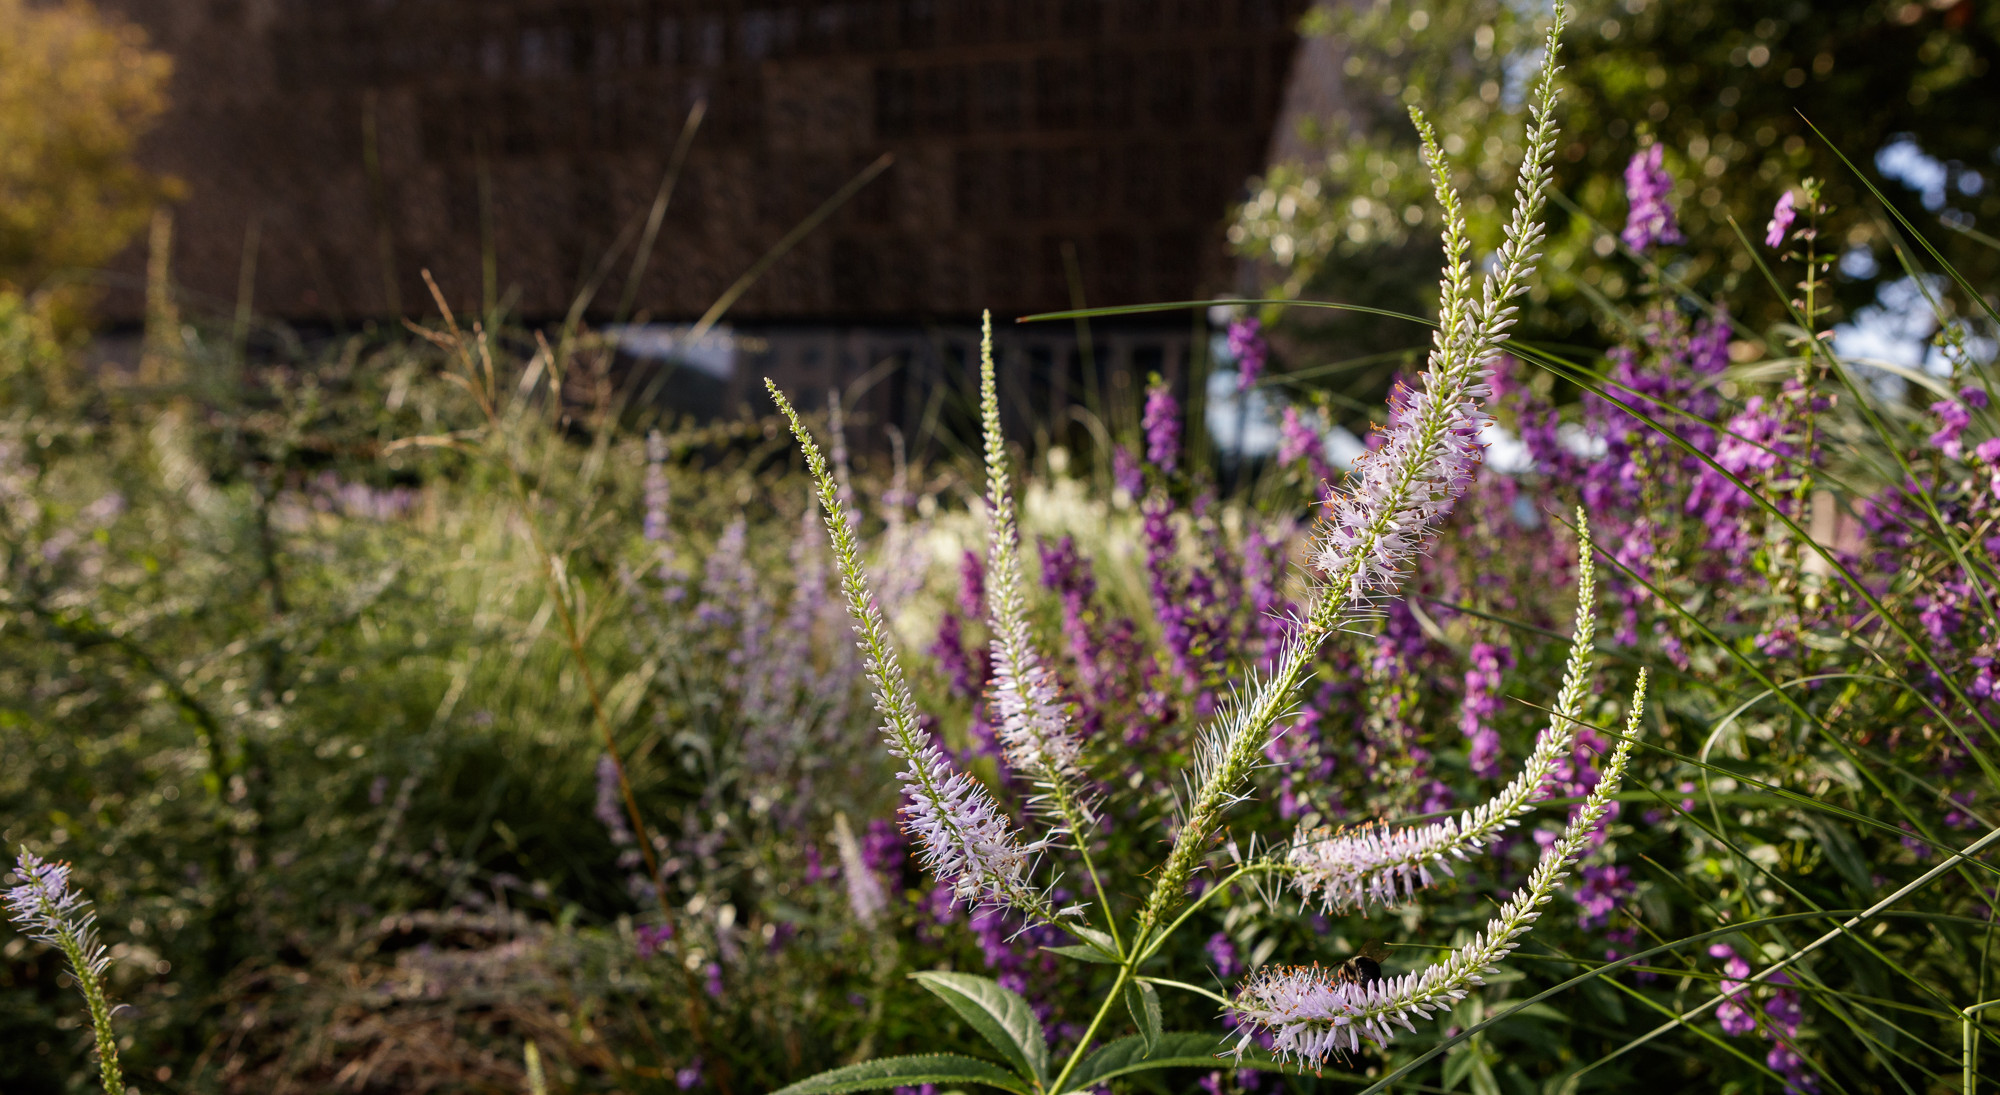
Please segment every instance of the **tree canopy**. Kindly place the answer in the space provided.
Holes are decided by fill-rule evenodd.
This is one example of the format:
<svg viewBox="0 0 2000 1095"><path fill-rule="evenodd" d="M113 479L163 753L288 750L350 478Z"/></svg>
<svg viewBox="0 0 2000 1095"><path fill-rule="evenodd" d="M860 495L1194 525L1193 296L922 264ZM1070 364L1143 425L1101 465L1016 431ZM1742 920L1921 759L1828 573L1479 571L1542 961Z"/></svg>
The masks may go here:
<svg viewBox="0 0 2000 1095"><path fill-rule="evenodd" d="M1616 238L1628 215L1625 173L1632 156L1658 144L1675 185L1669 198L1686 242L1648 250L1671 284L1723 301L1754 331L1784 317L1784 303L1752 262L1776 199L1809 176L1823 180L1831 213L1819 235L1836 252L1835 320L1872 301L1881 285L1905 275L1894 250L1912 243L1836 151L1875 179L1891 203L1978 284L1991 284L2000 256L1987 232L2000 220L2000 136L1993 124L2000 88L1992 63L2000 37L2000 7L1963 0L1672 0L1577 0L1566 39L1565 144L1558 157L1549 264L1528 308L1522 336L1595 344L1600 320L1654 275ZM1278 165L1254 184L1230 234L1240 253L1260 259L1281 293L1425 312L1438 216L1406 109L1420 106L1448 133L1480 135L1445 145L1483 244L1497 243L1522 132L1521 88L1533 67L1545 7L1504 0L1361 0L1314 10L1305 33L1327 36L1339 66L1341 113L1311 122L1304 141L1325 151L1314 163ZM1319 315L1293 329L1313 327L1357 357L1415 342L1408 330L1361 317Z"/></svg>

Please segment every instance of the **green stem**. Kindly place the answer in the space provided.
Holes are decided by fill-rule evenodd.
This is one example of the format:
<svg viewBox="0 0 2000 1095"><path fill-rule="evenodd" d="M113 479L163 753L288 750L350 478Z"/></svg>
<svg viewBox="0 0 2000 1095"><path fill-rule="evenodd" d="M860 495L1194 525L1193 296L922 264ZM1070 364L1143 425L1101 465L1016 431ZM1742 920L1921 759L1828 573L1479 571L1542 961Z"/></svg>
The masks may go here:
<svg viewBox="0 0 2000 1095"><path fill-rule="evenodd" d="M1119 1000L1125 983L1133 977L1136 959L1129 959L1121 966L1116 980L1066 1062L1048 1089L1051 1095L1059 1095L1064 1090L1063 1086L1089 1047L1096 1032L1103 1022L1115 1002Z"/></svg>
<svg viewBox="0 0 2000 1095"><path fill-rule="evenodd" d="M1977 1060L1978 1040L1975 1034L1976 1023L1974 1016L1990 1008L2000 1005L2000 998L1976 1004L1964 1010L1962 1022L1962 1070L1964 1095L1974 1095L1977 1075Z"/></svg>
<svg viewBox="0 0 2000 1095"><path fill-rule="evenodd" d="M1280 870L1284 870L1284 865L1273 861L1263 861L1239 867L1235 872L1210 887L1183 911L1165 928L1149 941L1134 941L1149 943L1140 958L1140 962L1150 959L1169 938L1196 912L1216 895L1222 892L1246 874Z"/></svg>
<svg viewBox="0 0 2000 1095"><path fill-rule="evenodd" d="M1072 844L1080 855L1098 901L1103 918L1116 950L1121 958L1125 956L1116 916L1111 907L1109 896L1104 889L1088 848L1088 841L1080 824L1081 818L1075 800L1069 793L1066 783L1058 782L1055 786L1055 798L1058 810L1071 834Z"/></svg>
<svg viewBox="0 0 2000 1095"><path fill-rule="evenodd" d="M91 1018L100 1064L101 1079L106 1095L124 1095L126 1089L119 1060L115 1034L111 1025L111 1011L104 993L101 981L85 951L84 943L75 930L65 925L57 938L83 993Z"/></svg>
<svg viewBox="0 0 2000 1095"><path fill-rule="evenodd" d="M1175 988L1206 997L1227 1008L1232 1004L1231 1000L1215 992L1190 983L1148 976L1137 976L1136 979L1142 982Z"/></svg>
<svg viewBox="0 0 2000 1095"><path fill-rule="evenodd" d="M1139 980L1183 989L1210 997L1227 1007L1229 1000L1199 987L1181 982L1136 975L1136 968L1153 956L1164 942L1191 916L1213 897L1247 874L1280 869L1282 865L1269 860L1242 866L1209 888L1156 936L1150 938L1144 934L1135 937L1133 950L1120 966L1118 977L1102 1002L1096 1014L1048 1091L1054 1095L1063 1092L1063 1084L1089 1048L1096 1032L1111 1009L1120 998L1123 987L1128 980Z"/></svg>

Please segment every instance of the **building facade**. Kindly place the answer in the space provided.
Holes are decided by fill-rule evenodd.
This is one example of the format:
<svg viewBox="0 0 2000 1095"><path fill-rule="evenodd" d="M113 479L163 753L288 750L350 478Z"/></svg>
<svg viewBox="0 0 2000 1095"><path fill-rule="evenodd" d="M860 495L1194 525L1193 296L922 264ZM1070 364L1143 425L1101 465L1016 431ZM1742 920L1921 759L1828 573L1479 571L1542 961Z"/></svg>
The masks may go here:
<svg viewBox="0 0 2000 1095"><path fill-rule="evenodd" d="M183 179L189 195L176 210L173 275L189 301L231 305L246 286L256 312L291 321L342 323L432 311L419 271L428 269L459 309L499 294L527 318L561 317L601 266L606 274L589 312L608 319L622 300L656 319L692 319L826 199L886 152L894 161L762 276L729 313L736 322L906 326L1068 307L1181 299L1232 287L1222 224L1245 179L1263 168L1293 59L1300 0L104 0L177 59L171 112L144 148L148 165ZM632 241L655 199L677 140L696 102L706 108L642 276L627 286ZM139 294L121 290L107 303L114 318L137 318ZM137 275L145 256L135 249L123 273Z"/></svg>

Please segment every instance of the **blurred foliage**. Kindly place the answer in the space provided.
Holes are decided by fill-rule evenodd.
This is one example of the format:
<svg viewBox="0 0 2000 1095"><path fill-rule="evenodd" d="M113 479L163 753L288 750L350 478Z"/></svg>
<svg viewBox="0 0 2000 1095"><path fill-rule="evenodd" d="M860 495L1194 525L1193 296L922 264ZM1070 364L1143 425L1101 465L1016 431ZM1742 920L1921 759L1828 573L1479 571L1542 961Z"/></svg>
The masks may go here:
<svg viewBox="0 0 2000 1095"><path fill-rule="evenodd" d="M46 290L56 293L55 317L67 327L88 299L88 285L70 280L77 272L98 267L126 245L157 204L177 192L175 184L140 170L131 160L134 146L164 109L172 62L165 54L149 49L139 28L105 16L84 0L42 5L27 0L0 0L0 286L23 294Z"/></svg>
<svg viewBox="0 0 2000 1095"><path fill-rule="evenodd" d="M757 1092L864 1055L983 1047L904 976L925 967L992 973L1028 992L1059 1041L1077 1037L1108 968L1068 965L1002 916L951 909L894 832L894 762L882 752L792 445L766 420L679 428L622 399L642 385L586 334L557 359L517 328L344 336L255 364L199 322L158 324L144 380L87 374L61 341L59 308L0 294L0 840L71 860L102 915L129 1069L144 1091L526 1091L523 1046L536 1044L558 1091ZM1540 331L1591 342L1594 306L1620 347L1502 387L1501 416L1541 446L1525 474L1485 472L1399 603L1336 642L1201 879L1216 879L1254 835L1284 840L1296 827L1442 813L1483 799L1527 751L1560 674L1576 544L1553 520L1587 503L1606 547L1604 694L1619 695L1642 664L1656 675L1644 757L1609 836L1508 967L1445 1018L1354 1067L1381 1071L1615 954L1716 931L1745 958L1782 958L1828 927L1761 917L1865 908L1927 872L1995 815L1985 722L1997 719L1993 536L2000 513L1990 404L1929 381L1938 407L1868 397L1770 339L1756 361L1695 354L1690 295L1664 289L1574 221L1555 242ZM1283 466L1246 461L1226 492L1203 475L1136 469L1137 489L1072 477L1068 452L1049 448L1022 483L1037 636L1087 731L1113 903L1130 910L1161 847L1199 723L1267 649L1321 485L1312 434ZM1990 867L1966 866L1925 883L1881 926L1818 950L1789 987L1749 988L1738 1032L1703 1017L1625 1057L1613 1053L1733 977L1703 939L1509 1015L1430 1066L1448 1091L1778 1090L1813 1069L1824 1091L1948 1090L1960 1064L1956 1006L1992 994ZM1771 197L1821 153L1786 149L1785 71L1820 80L1808 34L1877 12L1887 35L1943 35L1933 70L1981 28L1970 5L1775 16L1759 47L1652 4L1601 10L1578 25L1571 118L1589 118L1566 192L1615 231L1624 215L1618 173L1644 133L1669 143L1669 166L1729 191L1713 203L1683 182L1684 276L1752 317L1777 315L1767 289L1736 283L1718 211L1733 208L1756 235ZM978 482L861 461L848 477L916 691L944 745L1019 815L1033 789L1001 767L985 711L985 626L977 588ZM1332 963L1381 940L1397 973L1484 924L1484 898L1516 883L1567 802L1554 798L1523 832L1394 916L1321 915L1279 891L1221 893L1175 939L1162 972L1219 991L1273 956ZM1397 85L1358 142L1264 211L1298 226L1294 292L1335 295L1344 283L1416 312L1436 267ZM1489 237L1512 169L1502 115L1525 27L1501 6L1352 8L1353 82L1421 80L1445 130L1480 134L1454 149ZM52 955L9 931L0 945L0 1089L37 1095L88 1088L86 1037ZM1932 153L1974 162L1981 73L1886 100L1868 143L1908 130ZM1736 461L1748 486L1827 534L1823 560L1685 451L1603 399L1602 375L1703 419L1669 423L1691 447ZM1731 130L1650 106L1720 74L1740 77ZM661 863L657 888L603 761L608 730ZM1166 991L1169 1026L1221 1032L1212 998ZM1176 1073L1168 1090L1251 1091L1252 1078ZM1264 1092L1348 1090L1347 1074L1262 1080ZM1632 41L1683 42L1685 66L1633 60ZM1390 66L1431 41L1472 43L1429 68ZM1867 204L1837 190L1833 238L1849 239ZM1991 367L1959 353L1954 383L1991 390ZM1294 364L1349 372L1359 342ZM1756 432L1784 459L1723 445L1728 432ZM1588 785L1594 754L1577 748L1564 794ZM1923 127L1948 102L1968 136ZM866 842L860 856L833 836L843 815ZM852 893L873 884L887 897L872 919ZM1499 742L1497 768L1474 758L1479 736ZM1599 387L1595 401L1551 400L1563 388ZM1718 520L1690 504L1734 499ZM1368 329L1385 351L1414 341Z"/></svg>
<svg viewBox="0 0 2000 1095"><path fill-rule="evenodd" d="M1927 194L1892 179L1881 184L1900 211L1928 230L1955 265L1977 280L2000 271L2000 253L1939 226L2000 223L1999 141L1991 104L2000 100L2000 7L1971 1L1920 3L1892 0L1583 0L1571 4L1563 105L1565 145L1559 154L1547 262L1527 309L1522 337L1603 346L1612 305L1636 300L1650 274L1616 239L1627 211L1623 171L1634 152L1662 143L1686 245L1652 254L1677 285L1725 300L1758 333L1783 316L1727 219L1758 242L1778 194L1807 175L1826 180L1831 212L1822 235L1838 251L1861 250L1834 285L1839 318L1873 299L1878 284L1903 273L1890 248L1904 236L1806 123L1817 125L1855 165L1879 178L1877 152L1905 138L1946 173ZM1319 163L1279 166L1256 182L1230 233L1240 253L1264 261L1280 294L1369 304L1425 315L1436 290L1430 264L1404 259L1434 247L1437 216L1406 109L1418 105L1437 120L1481 245L1496 241L1519 153L1521 84L1532 71L1543 10L1499 0L1365 0L1314 9L1304 29L1330 38L1347 114L1316 121L1305 136L1328 153ZM1349 358L1424 341L1404 325L1363 317L1328 318L1294 310L1285 314L1294 337L1314 337L1317 355Z"/></svg>
<svg viewBox="0 0 2000 1095"><path fill-rule="evenodd" d="M761 423L663 432L649 461L644 414L630 433L595 349L564 363L562 388L518 331L492 339L503 400L489 419L438 348L415 339L342 338L284 364L245 367L232 340L191 323L155 340L159 384L87 374L42 313L0 293L0 754L0 841L68 858L103 916L129 1074L149 1090L521 1090L521 1038L538 1037L566 1089L626 1088L686 1063L687 1030L670 1031L687 986L664 960L633 963L634 915L657 922L659 907L603 821L602 738L579 666L588 665L654 835L695 975L726 951L730 990L708 1021L791 1049L772 1058L752 1039L707 1053L752 1088L827 1065L864 1021L840 1004L841 963L866 963L831 889L794 891L810 841L840 809L862 818L885 812L886 760L865 747L868 716L838 660L814 662L812 646L840 649L824 620L787 618L804 493ZM0 952L0 1090L49 1093L88 1084L75 1023L52 956L9 933ZM741 654L750 617L787 624L813 675L805 692L748 699ZM722 608L699 596L711 547L733 535L743 554ZM672 550L641 534L648 481L673 498ZM581 621L576 645L557 627L556 597ZM814 750L775 748L777 732L818 735ZM674 1045L671 1061L643 1048L655 1035ZM815 794L795 794L805 768L822 782Z"/></svg>

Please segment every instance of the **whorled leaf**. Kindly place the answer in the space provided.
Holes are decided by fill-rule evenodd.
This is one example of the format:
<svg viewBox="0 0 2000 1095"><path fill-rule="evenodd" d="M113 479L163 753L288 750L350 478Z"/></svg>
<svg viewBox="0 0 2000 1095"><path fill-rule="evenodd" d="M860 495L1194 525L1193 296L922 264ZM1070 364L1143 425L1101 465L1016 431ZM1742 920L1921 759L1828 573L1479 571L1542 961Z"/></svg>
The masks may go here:
<svg viewBox="0 0 2000 1095"><path fill-rule="evenodd" d="M978 1083L1021 1095L1029 1095L1030 1089L1019 1077L991 1062L955 1054L932 1054L882 1058L827 1071L781 1089L773 1095L837 1095L841 1093L877 1090L913 1085Z"/></svg>
<svg viewBox="0 0 2000 1095"><path fill-rule="evenodd" d="M1161 1007L1157 991L1151 984L1135 980L1127 982L1125 990L1125 1002L1137 1028L1145 1050L1149 1055L1157 1049L1157 1045L1162 1035L1162 1022Z"/></svg>
<svg viewBox="0 0 2000 1095"><path fill-rule="evenodd" d="M1224 1054L1229 1048L1224 1035L1208 1032L1164 1032L1149 1054L1143 1037L1131 1035L1106 1044L1079 1063L1064 1086L1072 1093L1087 1090L1115 1077L1165 1068L1246 1069L1285 1072L1290 1069L1257 1049L1247 1049L1238 1059Z"/></svg>
<svg viewBox="0 0 2000 1095"><path fill-rule="evenodd" d="M921 971L910 976L940 998L1010 1061L1023 1077L1044 1084L1049 1080L1046 1036L1030 1004L1024 998L989 978L957 972Z"/></svg>

